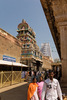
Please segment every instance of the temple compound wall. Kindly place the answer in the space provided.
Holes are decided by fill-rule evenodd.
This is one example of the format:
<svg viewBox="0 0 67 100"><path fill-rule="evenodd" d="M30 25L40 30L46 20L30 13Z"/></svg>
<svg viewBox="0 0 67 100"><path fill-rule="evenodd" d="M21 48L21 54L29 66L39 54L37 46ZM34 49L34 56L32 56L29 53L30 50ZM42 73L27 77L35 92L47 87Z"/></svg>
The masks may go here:
<svg viewBox="0 0 67 100"><path fill-rule="evenodd" d="M21 42L17 39L2 29L0 27L0 60L3 60L5 55L7 57L11 57L15 58L16 61L14 62L20 62L21 54Z"/></svg>
<svg viewBox="0 0 67 100"><path fill-rule="evenodd" d="M48 58L44 56L42 57L43 63L42 68L46 70L52 69L51 63L52 65L52 60L51 60Z"/></svg>

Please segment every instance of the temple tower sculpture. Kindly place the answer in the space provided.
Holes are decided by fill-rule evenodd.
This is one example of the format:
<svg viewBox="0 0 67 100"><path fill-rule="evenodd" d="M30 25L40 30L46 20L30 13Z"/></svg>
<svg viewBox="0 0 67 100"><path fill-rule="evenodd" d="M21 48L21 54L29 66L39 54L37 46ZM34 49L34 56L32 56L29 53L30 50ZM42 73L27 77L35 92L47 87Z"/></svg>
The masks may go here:
<svg viewBox="0 0 67 100"><path fill-rule="evenodd" d="M35 70L39 70L39 68L42 64L42 53L40 51L35 39L36 35L32 28L28 25L26 21L25 21L23 18L22 23L19 24L17 28L18 28L17 32L18 32L17 38L22 41L22 45L21 58L21 63L23 63L27 65L32 69Z"/></svg>

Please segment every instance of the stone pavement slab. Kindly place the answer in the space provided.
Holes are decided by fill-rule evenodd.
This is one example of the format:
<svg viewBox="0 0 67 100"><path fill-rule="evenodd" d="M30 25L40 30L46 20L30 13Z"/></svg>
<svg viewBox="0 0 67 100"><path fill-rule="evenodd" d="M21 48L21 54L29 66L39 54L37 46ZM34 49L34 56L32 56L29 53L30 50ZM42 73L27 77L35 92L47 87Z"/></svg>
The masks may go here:
<svg viewBox="0 0 67 100"><path fill-rule="evenodd" d="M4 92L17 87L28 83L26 82L21 82L23 83L16 84L9 86L2 88L0 88L0 93Z"/></svg>
<svg viewBox="0 0 67 100"><path fill-rule="evenodd" d="M5 90L1 90L0 97L1 95L1 100L27 100L27 93L28 87L27 83L24 82L23 84L16 84L16 86L14 86L10 89L3 91ZM17 85L18 85L18 86L17 87Z"/></svg>

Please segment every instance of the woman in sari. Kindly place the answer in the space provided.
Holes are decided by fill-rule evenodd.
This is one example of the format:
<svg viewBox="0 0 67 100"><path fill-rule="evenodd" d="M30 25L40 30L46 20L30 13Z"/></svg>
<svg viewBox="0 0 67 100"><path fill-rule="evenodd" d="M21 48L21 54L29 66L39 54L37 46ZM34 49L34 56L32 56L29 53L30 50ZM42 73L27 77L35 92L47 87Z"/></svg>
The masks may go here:
<svg viewBox="0 0 67 100"><path fill-rule="evenodd" d="M41 100L42 89L43 87L44 82L43 81L43 77L41 76L40 75L39 82L37 82L38 86L38 94L39 100Z"/></svg>
<svg viewBox="0 0 67 100"><path fill-rule="evenodd" d="M36 77L34 77L33 80L33 82L29 84L28 91L28 93L27 100L40 100L38 98L37 89L38 85L36 83Z"/></svg>

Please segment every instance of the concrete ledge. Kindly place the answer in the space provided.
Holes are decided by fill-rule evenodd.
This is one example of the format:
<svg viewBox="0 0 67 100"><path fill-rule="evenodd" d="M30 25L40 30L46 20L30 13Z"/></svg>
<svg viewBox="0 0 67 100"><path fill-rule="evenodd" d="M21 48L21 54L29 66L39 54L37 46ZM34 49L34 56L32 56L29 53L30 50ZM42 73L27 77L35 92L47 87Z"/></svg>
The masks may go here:
<svg viewBox="0 0 67 100"><path fill-rule="evenodd" d="M12 85L7 87L1 88L0 89L0 93L4 92L9 90L20 86L23 85L27 84L27 82L23 82L21 83Z"/></svg>

